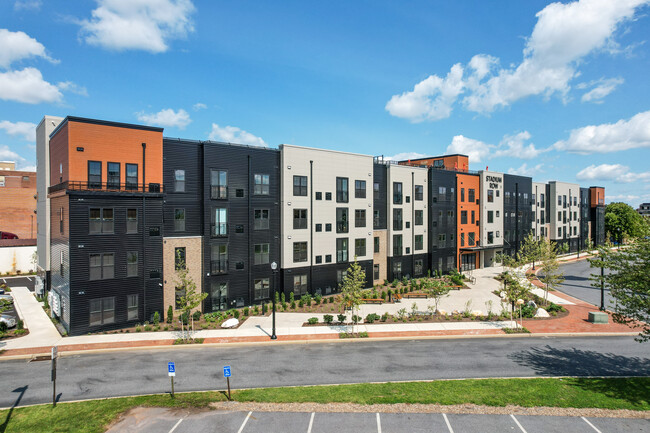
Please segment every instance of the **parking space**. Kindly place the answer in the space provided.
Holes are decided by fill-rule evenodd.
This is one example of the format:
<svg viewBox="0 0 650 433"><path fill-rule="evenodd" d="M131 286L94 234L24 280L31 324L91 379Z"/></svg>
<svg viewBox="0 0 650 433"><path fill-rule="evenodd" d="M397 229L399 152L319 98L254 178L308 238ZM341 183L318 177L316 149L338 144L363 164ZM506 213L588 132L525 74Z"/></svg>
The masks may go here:
<svg viewBox="0 0 650 433"><path fill-rule="evenodd" d="M531 416L517 415L516 418L524 429L530 433L536 432L553 433L566 433L568 429L567 426L570 426L571 433L596 433L596 431L585 421L578 417L567 417L555 416L551 417Z"/></svg>
<svg viewBox="0 0 650 433"><path fill-rule="evenodd" d="M454 433L478 433L476 432L487 433L520 432L520 431L514 419L507 415L485 415L463 414L447 414L449 424L452 428Z"/></svg>
<svg viewBox="0 0 650 433"><path fill-rule="evenodd" d="M604 418L584 418L588 421L597 429L603 433L633 433L650 432L650 419L626 419Z"/></svg>
<svg viewBox="0 0 650 433"><path fill-rule="evenodd" d="M405 431L405 426L408 426L408 431L412 433L449 432L444 418L442 414L405 413L384 413L380 415L381 429L382 433L401 433Z"/></svg>
<svg viewBox="0 0 650 433"><path fill-rule="evenodd" d="M5 284L10 288L17 287L27 287L32 293L34 290L35 280L35 276L25 276L21 277L10 277L0 278L0 283Z"/></svg>

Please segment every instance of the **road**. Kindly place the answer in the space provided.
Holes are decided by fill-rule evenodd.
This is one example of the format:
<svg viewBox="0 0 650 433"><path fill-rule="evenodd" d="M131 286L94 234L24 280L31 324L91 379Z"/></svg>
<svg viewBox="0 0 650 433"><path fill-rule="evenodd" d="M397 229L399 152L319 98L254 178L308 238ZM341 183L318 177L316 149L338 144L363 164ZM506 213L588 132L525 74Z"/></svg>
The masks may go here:
<svg viewBox="0 0 650 433"><path fill-rule="evenodd" d="M565 273L565 282L557 288L562 292L597 306L600 306L601 300L601 290L590 285L594 282L590 279L591 273L599 273L600 269L591 268L587 260L582 260L561 265L560 269ZM613 302L609 290L605 289L605 308L610 309L610 303Z"/></svg>
<svg viewBox="0 0 650 433"><path fill-rule="evenodd" d="M235 388L322 384L467 378L553 376L614 376L647 375L650 370L650 354L647 347L634 341L632 337L590 337L568 338L525 337L521 338L490 338L470 339L365 341L213 347L196 346L178 349L152 349L65 356L59 359L57 389L60 401L152 393L169 392L170 380L167 374L167 361L175 361L176 368L175 388L177 392L218 389L225 389L222 367L229 364L232 368L231 385ZM20 398L19 405L49 402L52 397L49 361L0 360L3 387L0 391L0 407L10 407Z"/></svg>
<svg viewBox="0 0 650 433"><path fill-rule="evenodd" d="M35 276L31 275L32 276L8 277L0 277L0 283L5 284L10 287L27 287L30 291L34 291L35 280Z"/></svg>

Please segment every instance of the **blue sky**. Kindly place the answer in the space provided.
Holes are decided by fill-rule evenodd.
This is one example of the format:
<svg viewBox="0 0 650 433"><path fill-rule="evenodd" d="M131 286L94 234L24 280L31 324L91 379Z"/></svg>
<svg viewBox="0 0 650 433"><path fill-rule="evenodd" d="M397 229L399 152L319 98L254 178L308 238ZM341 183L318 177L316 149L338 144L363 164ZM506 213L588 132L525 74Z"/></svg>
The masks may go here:
<svg viewBox="0 0 650 433"><path fill-rule="evenodd" d="M35 166L34 127L44 115L70 115L163 126L167 136L273 146L284 143L403 158L450 153L470 154L470 168L525 174L539 181L556 180L606 186L607 201L625 201L636 207L641 201L650 201L650 45L650 0L596 0L556 3L537 1L475 1L429 2L340 1L328 2L290 1L109 0L5 0L0 3L0 160L16 160L20 168Z"/></svg>

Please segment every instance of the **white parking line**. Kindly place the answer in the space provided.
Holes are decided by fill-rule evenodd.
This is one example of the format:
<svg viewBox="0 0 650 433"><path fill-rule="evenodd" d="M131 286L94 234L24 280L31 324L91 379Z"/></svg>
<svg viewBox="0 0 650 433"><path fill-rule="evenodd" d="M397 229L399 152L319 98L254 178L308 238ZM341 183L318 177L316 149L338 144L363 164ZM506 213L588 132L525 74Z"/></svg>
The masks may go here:
<svg viewBox="0 0 650 433"><path fill-rule="evenodd" d="M308 428L307 433L311 433L314 419L315 414L313 411L311 414Z"/></svg>
<svg viewBox="0 0 650 433"><path fill-rule="evenodd" d="M454 432L447 417L445 413L442 413L443 417L448 428L450 433L454 433Z"/></svg>
<svg viewBox="0 0 650 433"><path fill-rule="evenodd" d="M27 277L28 281L32 282L30 281L32 281L31 277Z"/></svg>
<svg viewBox="0 0 650 433"><path fill-rule="evenodd" d="M250 410L246 417L239 429L237 433L241 433L243 430L246 424L252 413Z"/></svg>
<svg viewBox="0 0 650 433"><path fill-rule="evenodd" d="M527 433L525 429L523 428L519 422L512 413L511 415L511 417L522 432L523 433Z"/></svg>
<svg viewBox="0 0 650 433"><path fill-rule="evenodd" d="M380 417L380 414L378 413L376 413L377 427L378 433L382 433Z"/></svg>
<svg viewBox="0 0 650 433"><path fill-rule="evenodd" d="M597 428L589 421L584 417L581 417L587 424L593 428L596 432L601 433L603 433Z"/></svg>
<svg viewBox="0 0 650 433"><path fill-rule="evenodd" d="M175 425L173 426L169 432L169 433L173 433L178 426L180 425L184 418L180 418L182 419L179 419Z"/></svg>

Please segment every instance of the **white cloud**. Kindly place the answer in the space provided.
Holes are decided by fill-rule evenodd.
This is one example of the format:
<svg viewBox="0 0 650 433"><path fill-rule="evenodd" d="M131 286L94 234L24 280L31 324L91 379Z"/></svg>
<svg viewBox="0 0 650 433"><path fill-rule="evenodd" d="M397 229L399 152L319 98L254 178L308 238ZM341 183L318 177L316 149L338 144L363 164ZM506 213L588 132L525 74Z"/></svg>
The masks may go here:
<svg viewBox="0 0 650 433"><path fill-rule="evenodd" d="M141 50L158 53L167 51L169 40L183 38L189 33L194 31L194 25L190 17L195 10L193 3L189 0L97 0L98 7L92 11L92 19L81 21L81 33L87 44L96 45L113 51L134 50Z"/></svg>
<svg viewBox="0 0 650 433"><path fill-rule="evenodd" d="M465 137L462 135L453 136L452 142L446 149L446 154L463 154L469 156L469 163L477 163L489 157L490 153L494 148L496 146L485 143L481 141Z"/></svg>
<svg viewBox="0 0 650 433"><path fill-rule="evenodd" d="M538 20L524 47L522 61L508 68L501 68L497 58L484 54L475 55L467 65L465 77L456 75L464 70L461 64L454 64L445 81L436 75L432 75L415 86L413 91L393 96L386 106L390 114L416 122L424 120L436 120L449 117L455 102L461 93L466 92L461 102L466 109L480 113L489 113L500 107L506 107L519 100L530 96L543 95L546 99L556 94L566 101L571 87L571 80L580 75L579 64L586 56L599 51L612 51L617 45L613 38L615 33L622 23L632 20L638 7L649 2L647 0L581 0L565 4L557 2L548 5L536 14ZM590 96L594 101L616 88L610 83L610 90L606 85ZM454 90L443 93L446 87ZM448 84L449 76L454 78Z"/></svg>
<svg viewBox="0 0 650 433"><path fill-rule="evenodd" d="M35 68L29 67L19 71L11 71L0 73L0 99L33 104L47 102L51 103L60 101L63 96L56 86L44 80L40 71Z"/></svg>
<svg viewBox="0 0 650 433"><path fill-rule="evenodd" d="M42 5L42 1L40 0L16 0L14 4L14 10L18 11L21 10L38 10L40 9Z"/></svg>
<svg viewBox="0 0 650 433"><path fill-rule="evenodd" d="M535 158L544 150L537 149L533 143L525 144L526 141L530 140L531 135L527 130L513 135L505 135L499 145L500 150L495 151L494 157L499 157L503 156L524 159L530 159Z"/></svg>
<svg viewBox="0 0 650 433"><path fill-rule="evenodd" d="M33 164L27 165L18 164L16 168L17 168L18 171L22 171L35 172L37 171L37 166L32 163Z"/></svg>
<svg viewBox="0 0 650 433"><path fill-rule="evenodd" d="M183 130L192 121L189 115L184 109L180 109L176 112L172 109L164 109L156 113L150 113L140 112L136 114L138 120L147 124L150 125L166 127L176 127Z"/></svg>
<svg viewBox="0 0 650 433"><path fill-rule="evenodd" d="M202 109L207 109L207 105L199 102L193 105L193 109L194 111L198 111Z"/></svg>
<svg viewBox="0 0 650 433"><path fill-rule="evenodd" d="M61 90L65 92L69 92L83 96L88 96L87 89L74 83L70 81L61 82L57 83L57 87Z"/></svg>
<svg viewBox="0 0 650 433"><path fill-rule="evenodd" d="M231 126L220 127L218 124L212 123L212 130L209 135L210 140L232 143L250 145L266 147L267 145L263 139L252 134L237 127Z"/></svg>
<svg viewBox="0 0 650 433"><path fill-rule="evenodd" d="M628 183L640 181L650 181L650 172L638 173L630 172L629 167L619 164L602 164L600 165L591 165L578 172L576 176L576 180L588 180L611 181L622 183Z"/></svg>
<svg viewBox="0 0 650 433"><path fill-rule="evenodd" d="M413 122L420 122L424 120L437 120L449 117L452 110L452 106L463 89L463 83L462 79L463 69L460 64L455 64L444 79L433 74L416 85L412 91L405 92L400 95L393 95L384 108L393 116L409 119Z"/></svg>
<svg viewBox="0 0 650 433"><path fill-rule="evenodd" d="M601 153L606 153L638 148L650 147L650 111L645 111L637 114L628 120L620 120L613 124L590 125L572 130L567 140L560 140L552 146L557 150L561 150L580 154Z"/></svg>
<svg viewBox="0 0 650 433"><path fill-rule="evenodd" d="M10 135L17 135L22 136L25 140L30 141L35 141L35 129L37 125L33 123L27 122L14 122L6 121L0 121L0 129L4 130Z"/></svg>
<svg viewBox="0 0 650 433"><path fill-rule="evenodd" d="M618 78L602 79L588 83L584 86L576 86L579 88L584 88L594 86L591 90L583 94L581 101L586 102L603 103L602 99L613 91L625 81L620 77Z"/></svg>
<svg viewBox="0 0 650 433"><path fill-rule="evenodd" d="M538 164L532 167L528 167L527 163L523 163L520 167L516 168L511 168L508 170L508 174L518 175L523 176L533 177L537 174L544 172L543 168L543 164Z"/></svg>
<svg viewBox="0 0 650 433"><path fill-rule="evenodd" d="M13 151L6 145L0 145L0 160L7 161L24 161L24 158L20 156L20 155Z"/></svg>
<svg viewBox="0 0 650 433"><path fill-rule="evenodd" d="M53 59L47 54L44 46L35 39L29 36L25 33L21 31L16 32L12 32L6 29L0 29L0 47L3 47L0 51L0 68L8 69L12 63L28 58L35 57L41 57L53 63L59 62Z"/></svg>
<svg viewBox="0 0 650 433"><path fill-rule="evenodd" d="M416 152L401 152L403 153L399 153L392 156L385 156L384 158L385 160L402 161L414 159L423 158L427 156L428 155L418 153Z"/></svg>

